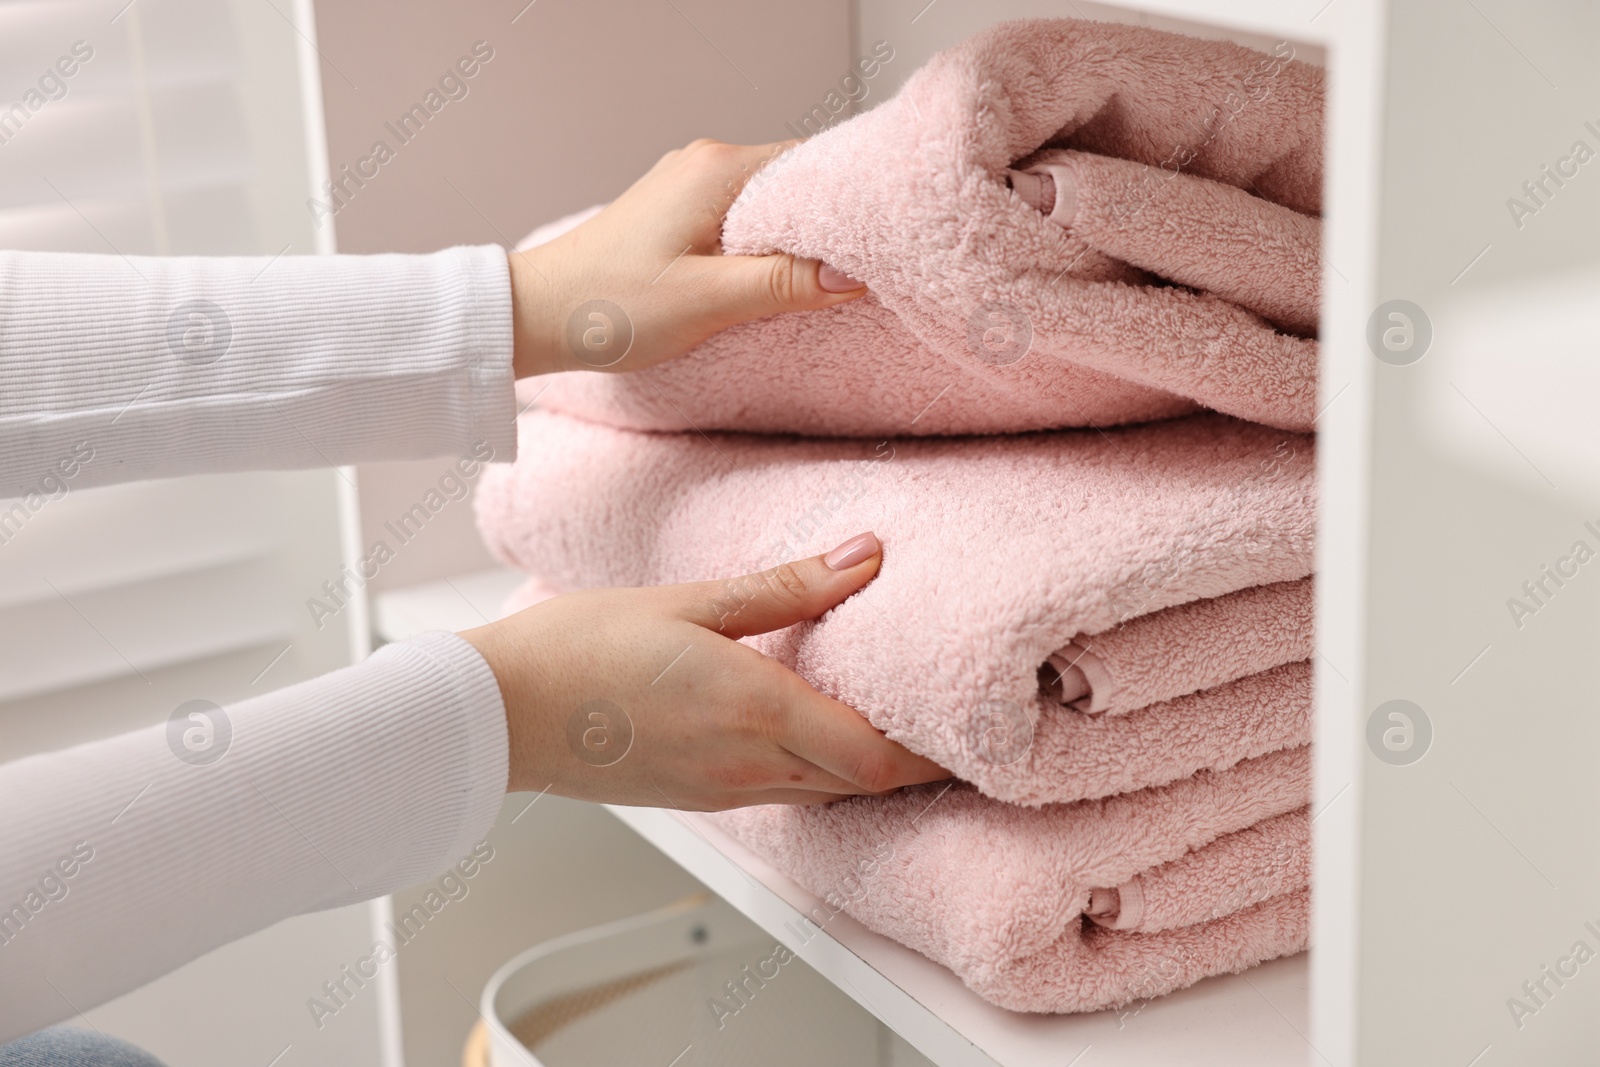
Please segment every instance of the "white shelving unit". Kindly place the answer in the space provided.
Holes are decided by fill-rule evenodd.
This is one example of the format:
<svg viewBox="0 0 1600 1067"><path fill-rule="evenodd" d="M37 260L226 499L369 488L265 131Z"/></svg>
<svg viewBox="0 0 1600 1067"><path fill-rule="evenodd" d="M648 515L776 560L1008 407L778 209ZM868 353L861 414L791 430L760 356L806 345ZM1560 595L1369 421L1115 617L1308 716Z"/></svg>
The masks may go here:
<svg viewBox="0 0 1600 1067"><path fill-rule="evenodd" d="M1056 1016L1016 1013L997 1008L970 991L951 971L833 910L700 815L663 809L611 807L613 814L941 1067L1165 1067L1179 1063L1196 1067L1263 1067L1326 1062L1312 1042L1311 962L1306 954L1270 962L1243 974L1207 979L1183 991L1114 1011ZM1370 33L1375 5L1364 0L1344 0L1343 22L1319 12L1322 3L1291 4L1154 2L1135 12L1131 7L1089 3L1064 12L1052 4L1016 0L997 6L942 13L930 4L921 14L896 1L859 5L862 37L891 36L911 68L949 42L1003 18L1062 14L1130 20L1233 38L1262 48L1288 38L1316 61L1335 53L1357 57L1350 74L1371 77L1360 68L1375 58L1370 49L1333 50L1341 23L1347 35ZM520 578L497 569L390 593L376 599L373 615L384 638L397 639L430 628L463 628L489 619ZM1322 839L1349 842L1352 828L1329 818ZM1358 233L1353 229L1329 242L1335 254ZM806 917L814 914L833 915L821 926ZM1346 108L1363 106L1352 92ZM1352 375L1335 371L1341 385Z"/></svg>
<svg viewBox="0 0 1600 1067"><path fill-rule="evenodd" d="M1313 952L1196 986L1128 1012L1045 1018L997 1011L969 993L949 972L839 914L807 939L799 921L818 901L695 815L619 808L615 816L787 946L937 1064L1012 1067L1130 1064L1500 1065L1590 1062L1600 1042L1600 981L1565 979L1556 998L1522 999L1581 937L1592 952L1600 863L1583 843L1600 835L1592 752L1600 741L1591 682L1600 582L1571 571L1574 541L1600 544L1600 486L1594 454L1595 281L1600 275L1600 182L1586 165L1600 143L1599 6L1551 0L1125 0L999 0L981 5L919 0L854 0L856 42L891 39L904 68L996 20L1027 16L1114 18L1262 45L1286 39L1329 68L1328 184L1325 205L1319 485L1317 728ZM1410 301L1431 321L1431 345L1416 364L1381 357L1367 341L1368 321L1390 300ZM1414 763L1389 759L1368 740L1368 721L1391 699L1411 700L1432 720L1432 735ZM379 612L402 631L427 625L430 597L448 620L507 579L482 578L407 593ZM1535 619L1506 612L1531 585L1542 590ZM1587 146L1582 171L1572 171L1576 140ZM1531 218L1526 189L1543 190Z"/></svg>

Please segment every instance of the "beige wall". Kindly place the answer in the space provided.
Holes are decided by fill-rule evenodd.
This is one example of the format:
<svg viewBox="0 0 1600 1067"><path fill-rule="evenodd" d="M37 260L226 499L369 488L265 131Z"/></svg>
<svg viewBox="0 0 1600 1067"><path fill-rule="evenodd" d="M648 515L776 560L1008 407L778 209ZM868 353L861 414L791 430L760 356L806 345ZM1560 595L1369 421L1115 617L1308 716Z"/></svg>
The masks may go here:
<svg viewBox="0 0 1600 1067"><path fill-rule="evenodd" d="M333 218L342 252L428 251L458 243L513 243L539 223L616 195L667 150L700 136L756 143L791 137L785 128L820 102L852 63L849 3L841 0L789 5L739 3L734 0L537 1L522 11L523 0L400 0L324 0L317 7L331 170L367 157L381 138L395 153ZM373 592L489 566L464 500L440 512L373 581ZM382 523L409 509L445 471L445 461L372 465L360 472L365 542L381 535ZM413 139L403 145L388 128L481 40L494 54Z"/></svg>

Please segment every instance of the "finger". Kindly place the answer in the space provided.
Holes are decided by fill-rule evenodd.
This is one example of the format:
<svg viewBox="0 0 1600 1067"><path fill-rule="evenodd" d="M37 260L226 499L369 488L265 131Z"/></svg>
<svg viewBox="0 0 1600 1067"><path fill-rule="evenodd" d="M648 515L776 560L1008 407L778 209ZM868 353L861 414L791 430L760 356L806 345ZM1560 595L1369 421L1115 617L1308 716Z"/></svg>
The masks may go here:
<svg viewBox="0 0 1600 1067"><path fill-rule="evenodd" d="M948 779L951 773L933 761L913 753L883 735L857 711L816 691L795 675L774 664L776 671L787 676L788 684L780 683L779 699L780 731L776 740L795 755L848 782L855 791L876 794L914 784Z"/></svg>
<svg viewBox="0 0 1600 1067"><path fill-rule="evenodd" d="M699 279L714 304L734 323L789 311L821 309L857 299L867 293L864 285L840 271L816 260L796 258L786 252L760 256L723 255L702 257L697 263Z"/></svg>
<svg viewBox="0 0 1600 1067"><path fill-rule="evenodd" d="M830 793L822 791L797 789L771 789L748 795L739 798L738 807L774 804L796 806L808 806L848 799L856 793Z"/></svg>
<svg viewBox="0 0 1600 1067"><path fill-rule="evenodd" d="M870 791L786 750L783 753L784 765L776 770L772 777L773 784L765 788L772 789L792 789L824 792L836 795L858 795L876 792L888 792L893 790ZM859 713L851 712L860 718Z"/></svg>
<svg viewBox="0 0 1600 1067"><path fill-rule="evenodd" d="M723 581L697 582L663 589L682 617L732 638L764 633L820 616L866 584L876 574L881 558L881 546L875 534L867 532L854 536L825 554L780 565L769 570Z"/></svg>
<svg viewBox="0 0 1600 1067"><path fill-rule="evenodd" d="M744 789L736 792L702 793L693 796L671 797L661 791L653 794L657 799L644 798L638 801L620 801L620 803L656 806L663 800L679 811L693 811L710 812L767 804L804 805L828 803L861 795L858 791L838 792L782 786Z"/></svg>
<svg viewBox="0 0 1600 1067"><path fill-rule="evenodd" d="M707 204L720 229L720 223L727 210L749 182L768 165L796 142L788 141L764 145L737 145L702 138L663 158L658 167L665 166L669 161L679 169L680 180L686 182L696 197Z"/></svg>
<svg viewBox="0 0 1600 1067"><path fill-rule="evenodd" d="M759 256L727 256L721 254L720 221L727 208L762 170L799 141L790 140L755 146L730 145L713 142L696 142L683 151L707 167L703 177L719 186L713 213L719 221L715 241L708 247L702 247L690 269L713 305L722 311L731 324L787 311L819 309L861 297L866 287L843 271L816 260L798 258L785 252Z"/></svg>
<svg viewBox="0 0 1600 1067"><path fill-rule="evenodd" d="M1317 326L1320 277L1320 221L1226 184L1188 174L1077 151L1053 152L1024 170L1013 186L1030 204L1047 195L1052 205L1047 215L1096 250L1178 283L1212 293L1290 329L1311 333ZM1040 176L1049 178L1049 187L1037 184Z"/></svg>

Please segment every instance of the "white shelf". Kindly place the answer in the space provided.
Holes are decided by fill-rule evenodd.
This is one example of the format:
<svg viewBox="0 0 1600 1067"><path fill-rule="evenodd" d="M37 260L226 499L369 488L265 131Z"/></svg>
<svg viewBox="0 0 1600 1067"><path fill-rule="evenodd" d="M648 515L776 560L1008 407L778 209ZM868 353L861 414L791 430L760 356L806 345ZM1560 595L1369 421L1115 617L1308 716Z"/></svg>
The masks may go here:
<svg viewBox="0 0 1600 1067"><path fill-rule="evenodd" d="M701 816L662 809L609 806L612 813L751 919L941 1067L1171 1067L1243 1067L1305 1063L1312 1052L1305 1037L1309 1023L1306 954L1272 962L1243 974L1205 980L1192 988L1115 1011L1055 1016L1014 1013L992 1006L971 992L948 970L840 913L819 930L800 921L821 902Z"/></svg>

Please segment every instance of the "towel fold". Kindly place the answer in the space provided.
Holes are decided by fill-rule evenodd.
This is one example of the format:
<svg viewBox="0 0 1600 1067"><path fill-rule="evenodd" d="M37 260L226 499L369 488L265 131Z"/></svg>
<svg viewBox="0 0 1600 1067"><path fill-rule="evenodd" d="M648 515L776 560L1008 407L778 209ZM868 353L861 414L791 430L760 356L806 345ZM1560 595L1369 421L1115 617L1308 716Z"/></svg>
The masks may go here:
<svg viewBox="0 0 1600 1067"><path fill-rule="evenodd" d="M891 737L940 763L994 797L1035 806L1151 786L1310 740L1310 666L1294 661L1202 689L1215 665L1201 652L1192 659L1196 681L1176 686L1184 695L1112 715L1082 715L1039 695L1040 664L1081 634L1104 634L1125 620L1260 585L1302 579L1311 571L1314 524L1312 439L1209 414L1135 428L968 439L918 439L887 442L633 433L533 409L521 418L519 461L486 472L476 500L485 540L501 559L559 590L728 578L828 549L867 528L885 545L882 571L869 585L818 620L750 640L827 694L858 709ZM1129 691L1159 694L1162 685L1131 669ZM1137 663L1114 647L1108 664ZM730 583L728 611L738 610L738 587ZM1226 652L1237 665L1254 653ZM1180 627L1151 619L1149 629Z"/></svg>
<svg viewBox="0 0 1600 1067"><path fill-rule="evenodd" d="M769 806L720 813L710 818L836 909L944 964L984 998L1014 1011L1067 1012L1107 1008L1178 989L1208 975L1231 972L1306 947L1309 928L1307 851L1311 770L1308 748L1296 748L1249 760L1221 773L1204 771L1170 785L1093 801L1031 809L992 801L964 785L935 784L808 808ZM1142 894L1141 912L1125 930L1106 923L1107 886L1117 894Z"/></svg>
<svg viewBox="0 0 1600 1067"><path fill-rule="evenodd" d="M1230 185L1179 172L1152 179L1147 165L1078 151L1048 150L1031 157L1020 173L1048 177L1049 205L1034 200L1012 180L1021 197L1094 250L1172 282L1214 294L1289 329L1310 334L1316 331L1319 309L1320 221ZM1042 196L1046 190L1042 183L1029 187Z"/></svg>
<svg viewBox="0 0 1600 1067"><path fill-rule="evenodd" d="M1222 836L1203 847L1131 878L1120 886L1092 889L1085 913L1091 921L1111 929L1156 932L1205 922L1308 887L1311 873L1310 807L1304 807Z"/></svg>
<svg viewBox="0 0 1600 1067"><path fill-rule="evenodd" d="M825 261L869 286L867 297L833 309L777 316L724 331L681 360L627 376L562 375L547 382L546 406L616 425L657 430L718 429L868 436L987 433L1146 421L1206 407L1283 428L1309 431L1315 414L1317 343L1307 335L1315 328L1322 171L1323 73L1282 47L1274 54L1139 27L1071 20L1033 20L1000 24L931 59L893 98L788 150L750 181L727 214L722 244L729 253L788 252ZM1073 172L1072 219L1058 226L1007 184L1010 172L1040 160Z"/></svg>
<svg viewBox="0 0 1600 1067"><path fill-rule="evenodd" d="M1249 587L1223 596L1202 599L1136 617L1101 633L1078 636L1049 657L1040 674L1041 692L1079 711L1092 714L1126 712L1313 656L1314 649L1312 579Z"/></svg>

